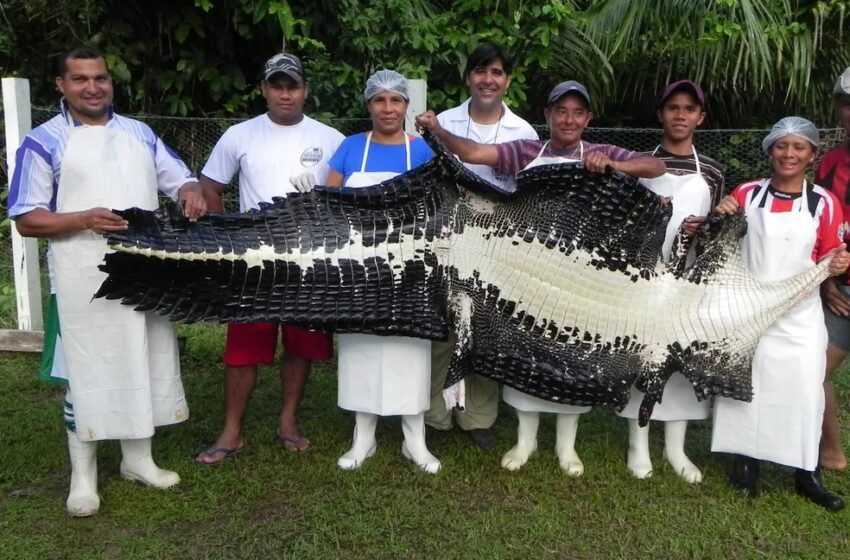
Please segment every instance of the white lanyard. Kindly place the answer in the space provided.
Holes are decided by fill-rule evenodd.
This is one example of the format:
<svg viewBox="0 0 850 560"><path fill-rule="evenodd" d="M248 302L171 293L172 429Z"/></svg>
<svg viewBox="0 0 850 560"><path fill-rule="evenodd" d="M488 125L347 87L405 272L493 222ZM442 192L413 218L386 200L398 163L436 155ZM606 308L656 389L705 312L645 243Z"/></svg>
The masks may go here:
<svg viewBox="0 0 850 560"><path fill-rule="evenodd" d="M698 155L692 143L692 151L695 162L696 174L701 174L701 167ZM661 147L660 143L652 152L652 156L655 156L657 152Z"/></svg>
<svg viewBox="0 0 850 560"><path fill-rule="evenodd" d="M583 146L583 141L580 141L578 149L579 149L579 160L583 160L584 149ZM548 139L543 145L540 151L535 159L540 158L545 150L549 143ZM576 159L572 156L575 156L575 148L572 154L568 159ZM566 158L566 156L555 156L558 157L562 157Z"/></svg>
<svg viewBox="0 0 850 560"><path fill-rule="evenodd" d="M360 171L361 173L365 172L369 149L371 143L372 133L371 130L367 135L363 153ZM405 132L404 134L406 157L406 169L408 172L411 168L411 158L409 138Z"/></svg>

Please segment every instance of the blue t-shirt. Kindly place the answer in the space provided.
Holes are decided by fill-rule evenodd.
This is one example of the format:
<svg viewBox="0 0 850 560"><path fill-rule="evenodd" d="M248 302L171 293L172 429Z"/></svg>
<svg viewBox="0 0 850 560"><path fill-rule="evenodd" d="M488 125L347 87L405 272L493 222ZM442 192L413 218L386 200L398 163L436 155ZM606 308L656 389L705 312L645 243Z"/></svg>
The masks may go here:
<svg viewBox="0 0 850 560"><path fill-rule="evenodd" d="M368 133L360 133L344 139L328 163L330 168L343 175L343 184L347 181L351 174L361 170L362 159ZM377 144L373 140L370 144L365 170L367 172L392 172L405 173L406 169L406 153L404 144L394 145ZM428 145L419 137L411 137L410 141L411 161L411 169L416 167L430 160L434 154Z"/></svg>

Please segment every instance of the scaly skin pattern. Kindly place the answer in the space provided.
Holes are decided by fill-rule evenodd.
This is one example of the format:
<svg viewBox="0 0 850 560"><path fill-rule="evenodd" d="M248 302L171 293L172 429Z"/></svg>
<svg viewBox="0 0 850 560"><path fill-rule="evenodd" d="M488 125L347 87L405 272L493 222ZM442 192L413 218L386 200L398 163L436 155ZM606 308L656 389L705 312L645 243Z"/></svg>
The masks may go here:
<svg viewBox="0 0 850 560"><path fill-rule="evenodd" d="M812 293L827 275L827 262L786 281L773 283L759 282L746 271L740 255L740 240L747 230L744 216L710 218L693 239L678 239L674 255L682 255L696 242L699 256L688 268L680 256L664 264L659 255L671 209L656 196L623 175L590 173L579 164L544 166L520 173L515 194L502 193L463 169L437 142L426 136L438 154L430 163L368 189L318 189L306 195L290 195L249 214L212 214L194 223L172 216L133 209L119 212L132 224L128 231L109 235L111 251L100 268L109 275L96 295L184 321L276 321L322 330L444 339L450 327L460 338L449 372L449 385L473 371L538 397L568 404L625 406L633 383L645 391L640 420L645 424L672 371L683 371L700 398L716 395L751 400L750 360L761 333L781 314Z"/></svg>

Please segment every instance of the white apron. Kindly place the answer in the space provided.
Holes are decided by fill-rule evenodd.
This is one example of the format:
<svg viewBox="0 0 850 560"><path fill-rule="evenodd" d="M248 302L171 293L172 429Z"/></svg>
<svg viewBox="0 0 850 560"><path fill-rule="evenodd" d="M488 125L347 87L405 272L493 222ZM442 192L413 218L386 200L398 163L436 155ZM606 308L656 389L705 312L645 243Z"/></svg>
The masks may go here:
<svg viewBox="0 0 850 560"><path fill-rule="evenodd" d="M823 383L825 371L827 336L819 293L816 288L809 296L774 322L760 339L752 364L753 399L750 404L727 398L716 398L712 444L712 451L733 453L811 471L817 467L824 405ZM809 213L805 182L799 211L772 213L758 206L766 197L768 181L764 179L758 198L752 201L747 209L748 233L742 241L742 255L749 271L760 280L779 281L789 278L815 265L811 258L817 235L818 220Z"/></svg>
<svg viewBox="0 0 850 560"><path fill-rule="evenodd" d="M156 426L176 423L188 419L188 409L179 373L179 363L174 329L168 321L153 314L137 312L117 301L91 298L107 275L96 268L103 262L107 247L105 238L88 230L51 240L62 341L73 402L78 437L84 441L111 439L135 439L151 437ZM63 160L56 204L57 212L83 211L95 207L124 209L135 206L150 210L157 209L157 175L150 152L140 141L125 131L100 126L76 127L72 124Z"/></svg>
<svg viewBox="0 0 850 560"><path fill-rule="evenodd" d="M381 416L421 414L430 407L431 341L419 338L362 334L341 334L336 336L338 341L338 406L343 409L374 414ZM372 132L367 135L360 171L352 173L345 183L345 187L364 187L374 185L397 176L397 172L365 172ZM411 170L411 157L409 139L405 133L406 169Z"/></svg>
<svg viewBox="0 0 850 560"><path fill-rule="evenodd" d="M670 260L673 243L683 221L690 216L706 216L711 210L711 193L709 185L701 174L701 169L698 154L692 145L696 166L696 173L679 176L670 173L666 173L657 178L647 179L640 179L640 183L659 196L671 198L672 207L672 215L667 227L665 239L662 249L662 255L665 261ZM688 256L688 260L692 261L694 257L692 251ZM653 151L653 157L660 146Z"/></svg>
<svg viewBox="0 0 850 560"><path fill-rule="evenodd" d="M680 176L666 173L659 177L651 179L641 179L639 182L658 195L671 198L672 208L672 215L667 228L665 240L662 249L662 257L666 262L670 259L672 246L683 220L690 216L705 216L711 211L711 197L710 188L700 172L700 164L696 150L692 147L696 165L696 173ZM662 399L654 408L651 419L661 421L701 420L709 417L710 400L699 401L691 383L679 372L675 372L671 376L664 388ZM629 404L618 415L625 418L637 419L644 393L632 386ZM685 258L689 264L696 258L693 247ZM657 146L652 155L658 151Z"/></svg>
<svg viewBox="0 0 850 560"><path fill-rule="evenodd" d="M591 407L557 403L532 396L505 385L503 389L503 400L516 409L525 412L543 412L561 414L581 414L589 411ZM584 149L582 140L580 141L578 159L557 156L543 157L542 155L549 143L548 140L542 147L536 158L527 165L523 171L542 165L558 164L579 162L583 160Z"/></svg>

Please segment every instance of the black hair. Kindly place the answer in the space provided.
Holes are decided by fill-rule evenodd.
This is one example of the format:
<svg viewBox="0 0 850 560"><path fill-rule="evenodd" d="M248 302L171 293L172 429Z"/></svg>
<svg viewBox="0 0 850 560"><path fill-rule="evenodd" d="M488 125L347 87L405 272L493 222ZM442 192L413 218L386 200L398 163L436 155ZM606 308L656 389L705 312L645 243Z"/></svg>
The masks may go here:
<svg viewBox="0 0 850 560"><path fill-rule="evenodd" d="M64 52L58 57L56 66L57 76L62 77L67 71L67 61L70 59L96 59L100 58L104 60L104 64L106 64L105 58L99 49L90 45L81 45L68 50ZM107 69L108 72L108 64Z"/></svg>
<svg viewBox="0 0 850 560"><path fill-rule="evenodd" d="M498 59L501 60L504 71L509 77L512 73L512 64L505 50L499 45L489 42L483 42L469 55L464 72L464 77L468 78L473 71L477 68L486 66Z"/></svg>

